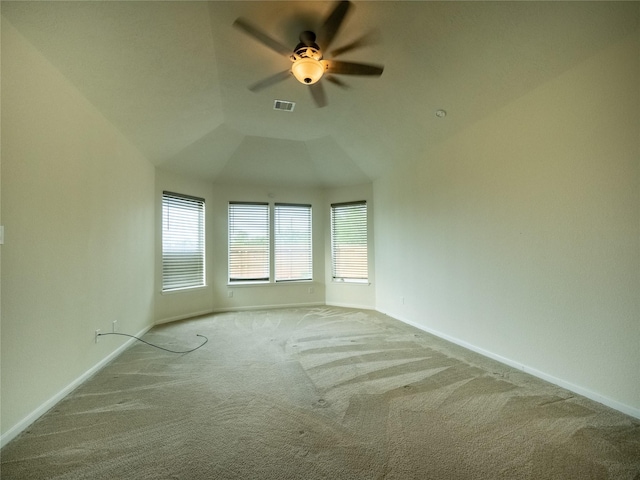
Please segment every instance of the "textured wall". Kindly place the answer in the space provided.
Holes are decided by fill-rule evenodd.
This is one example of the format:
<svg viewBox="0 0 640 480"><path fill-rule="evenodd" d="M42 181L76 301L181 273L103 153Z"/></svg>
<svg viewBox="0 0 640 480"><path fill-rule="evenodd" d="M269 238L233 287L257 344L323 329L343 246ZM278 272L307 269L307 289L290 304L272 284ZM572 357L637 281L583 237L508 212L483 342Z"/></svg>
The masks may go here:
<svg viewBox="0 0 640 480"><path fill-rule="evenodd" d="M640 47L638 31L624 41L606 46L592 56L439 144L429 146L409 167L400 166L392 174L374 183L376 233L377 309L551 377L634 414L640 415L640 232L639 147L640 131Z"/></svg>
<svg viewBox="0 0 640 480"><path fill-rule="evenodd" d="M112 320L118 320L120 331L136 334L151 324L153 315L153 282L154 168L94 108L83 96L3 19L2 30L2 220L6 234L2 257L2 433L7 432L117 349L124 342L111 336L94 344L94 330L111 331Z"/></svg>
<svg viewBox="0 0 640 480"><path fill-rule="evenodd" d="M325 292L323 282L324 277L323 238L324 226L323 211L324 207L322 190L314 188L296 188L245 186L235 186L216 184L212 187L214 202L211 209L215 223L212 244L214 258L213 275L215 309L220 310L324 303ZM273 284L227 286L228 275L227 260L228 250L227 246L228 236L228 204L231 201L268 202L271 206L275 203L295 203L312 205L313 282L296 282ZM229 298L229 291L233 296Z"/></svg>

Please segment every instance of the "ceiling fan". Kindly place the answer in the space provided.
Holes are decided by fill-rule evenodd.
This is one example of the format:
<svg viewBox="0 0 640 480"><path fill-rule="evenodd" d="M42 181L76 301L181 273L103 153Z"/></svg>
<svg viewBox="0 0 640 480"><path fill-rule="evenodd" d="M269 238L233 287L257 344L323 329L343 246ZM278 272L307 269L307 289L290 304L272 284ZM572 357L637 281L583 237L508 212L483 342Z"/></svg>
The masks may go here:
<svg viewBox="0 0 640 480"><path fill-rule="evenodd" d="M305 31L301 32L297 46L292 50L270 36L244 19L238 18L233 25L264 45L289 59L292 63L291 68L266 78L250 86L249 91L258 91L294 76L300 83L309 86L312 97L318 107L324 107L327 103L326 95L321 80L324 79L342 87L348 86L333 75L352 75L381 76L384 67L377 65L348 62L331 59L325 59L324 55L330 47L352 4L347 0L340 0L324 21L318 32L318 37L313 31ZM333 57L364 45L368 42L366 35L351 43L330 53Z"/></svg>

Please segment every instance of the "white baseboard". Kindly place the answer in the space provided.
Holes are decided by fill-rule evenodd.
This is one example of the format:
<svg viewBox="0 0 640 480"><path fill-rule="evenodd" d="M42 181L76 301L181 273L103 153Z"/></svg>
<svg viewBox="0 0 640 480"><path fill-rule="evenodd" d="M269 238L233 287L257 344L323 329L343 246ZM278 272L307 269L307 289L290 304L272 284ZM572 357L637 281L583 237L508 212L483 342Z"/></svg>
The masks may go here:
<svg viewBox="0 0 640 480"><path fill-rule="evenodd" d="M366 305L356 304L337 302L327 302L326 304L327 306L331 306L347 308L366 310L375 310L375 307Z"/></svg>
<svg viewBox="0 0 640 480"><path fill-rule="evenodd" d="M6 432L0 436L0 449L16 437L44 414L56 405L60 401L103 367L119 355L130 345L137 340L133 338L129 338L126 342L96 364L34 410ZM135 335L139 337L143 335L152 328L152 325L146 327Z"/></svg>
<svg viewBox="0 0 640 480"><path fill-rule="evenodd" d="M213 313L215 311L212 309L189 313L163 319L157 320L154 325L158 325L172 322L191 318L199 316Z"/></svg>
<svg viewBox="0 0 640 480"><path fill-rule="evenodd" d="M407 319L380 311L382 313L428 333L502 363L525 372L602 404L640 420L640 409L627 405L546 373L481 348ZM0 436L0 449L8 443L54 406L61 400L125 350L130 345L137 340L131 338L122 345L34 410L6 432ZM317 306L325 306L322 302L313 303L274 305L243 307L233 307L202 312L160 321L156 323L165 323L195 316L216 312L286 308ZM369 306L333 303L325 305L372 310ZM149 326L141 330L136 336L140 337L153 327Z"/></svg>
<svg viewBox="0 0 640 480"><path fill-rule="evenodd" d="M215 313L220 313L241 311L262 310L276 309L289 308L297 308L310 307L323 306L326 304L323 302L311 302L307 303L286 304L268 305L247 306L231 307L225 307L212 310Z"/></svg>
<svg viewBox="0 0 640 480"><path fill-rule="evenodd" d="M433 329L404 318L397 317L397 316L380 311L382 313L433 335L494 360L517 369L585 397L635 418L640 419L640 409L627 405L562 379L494 353Z"/></svg>

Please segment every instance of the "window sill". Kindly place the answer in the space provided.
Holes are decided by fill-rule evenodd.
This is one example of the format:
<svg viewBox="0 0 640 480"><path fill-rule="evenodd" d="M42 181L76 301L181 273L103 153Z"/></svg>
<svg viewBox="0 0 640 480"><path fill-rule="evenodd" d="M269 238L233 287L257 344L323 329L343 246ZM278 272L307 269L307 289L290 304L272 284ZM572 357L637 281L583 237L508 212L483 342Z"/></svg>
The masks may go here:
<svg viewBox="0 0 640 480"><path fill-rule="evenodd" d="M292 281L266 282L268 281L258 282L239 282L227 283L227 287L251 287L262 286L269 287L287 285L312 284L316 283L312 280L290 280Z"/></svg>
<svg viewBox="0 0 640 480"><path fill-rule="evenodd" d="M206 285L202 285L204 286L190 287L181 288L177 289L165 290L160 291L161 295L171 295L183 293L190 293L207 290L208 286Z"/></svg>

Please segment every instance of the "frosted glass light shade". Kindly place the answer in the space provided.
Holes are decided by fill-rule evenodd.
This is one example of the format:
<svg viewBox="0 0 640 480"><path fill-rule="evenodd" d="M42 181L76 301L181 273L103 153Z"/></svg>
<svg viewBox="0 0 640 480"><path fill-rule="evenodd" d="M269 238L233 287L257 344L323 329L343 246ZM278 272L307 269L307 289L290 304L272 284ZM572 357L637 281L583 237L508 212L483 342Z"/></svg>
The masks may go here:
<svg viewBox="0 0 640 480"><path fill-rule="evenodd" d="M301 58L295 61L292 67L292 73L299 82L309 85L316 83L320 80L325 70L324 65L319 61L313 58L305 57L306 58Z"/></svg>

